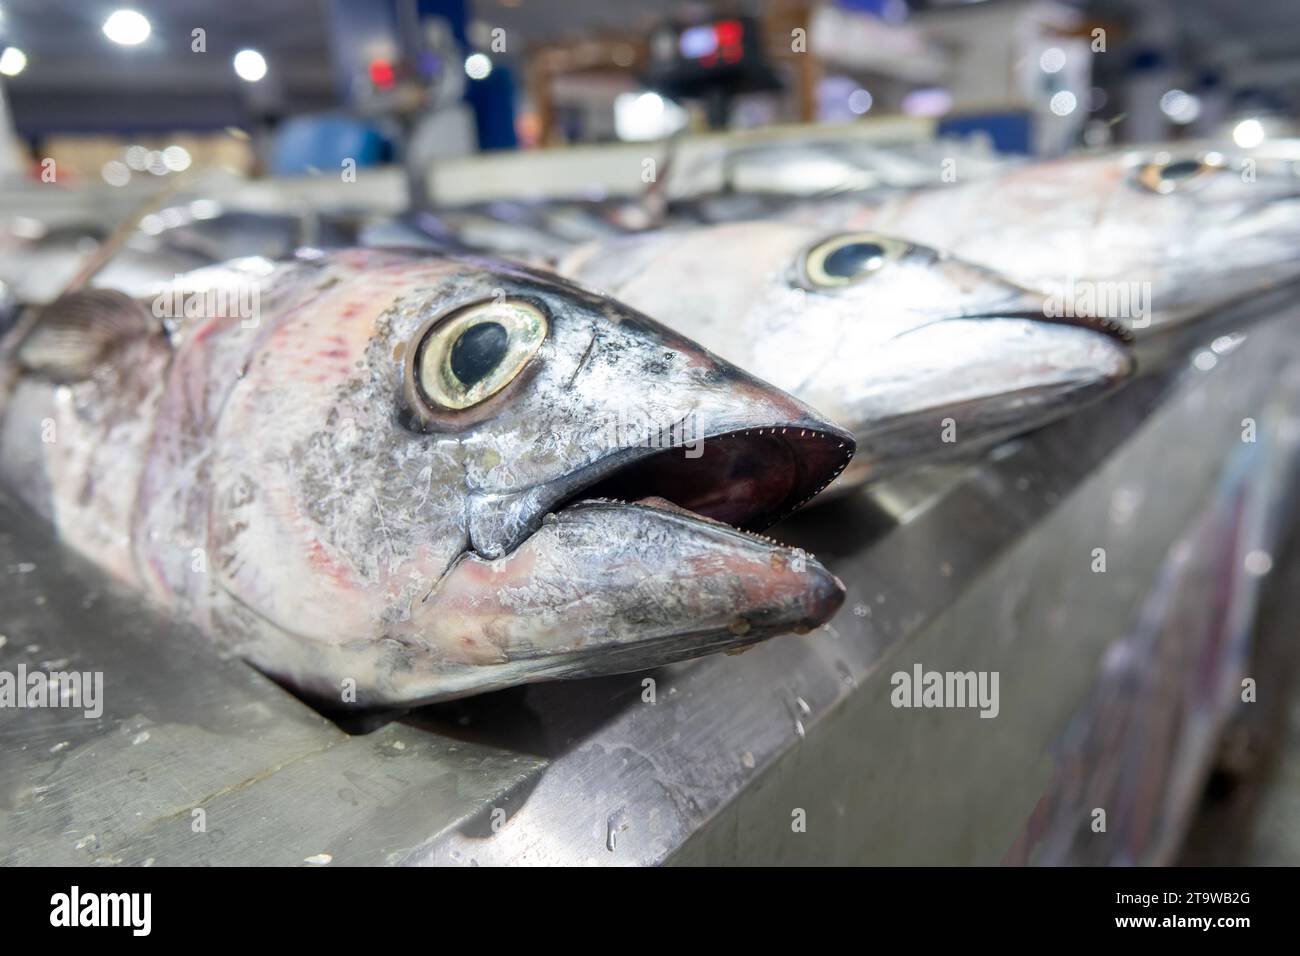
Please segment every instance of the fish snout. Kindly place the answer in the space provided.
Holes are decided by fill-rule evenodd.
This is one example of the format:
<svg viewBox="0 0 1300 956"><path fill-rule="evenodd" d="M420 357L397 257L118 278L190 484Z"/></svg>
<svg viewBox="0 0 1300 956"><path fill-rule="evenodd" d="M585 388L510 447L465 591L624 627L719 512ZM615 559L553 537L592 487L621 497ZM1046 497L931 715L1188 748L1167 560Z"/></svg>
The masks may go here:
<svg viewBox="0 0 1300 956"><path fill-rule="evenodd" d="M847 591L842 581L809 554L805 558L806 570L809 582L805 589L803 597L804 617L790 628L797 633L810 631L829 621L843 605Z"/></svg>
<svg viewBox="0 0 1300 956"><path fill-rule="evenodd" d="M634 672L719 652L735 652L782 633L806 634L827 622L843 604L843 584L810 554L693 514L658 498L632 503L585 499L552 515L510 555L490 561L467 554L446 575L407 626L411 644L425 645L434 630L458 635L458 641L429 643L427 654L441 661L435 672L415 670L401 675L401 683L388 693L405 702L442 699L540 679L589 677Z"/></svg>
<svg viewBox="0 0 1300 956"><path fill-rule="evenodd" d="M1110 387L1127 379L1135 372L1132 325L1143 325L1149 316L1149 294L1143 289L1118 288L1119 283L1069 281L1040 291L1018 287L1010 298L979 314L963 315L958 324L967 325L969 319L985 325L969 332L975 355L987 348L992 355L1004 352L1007 373L1022 383L1063 382L1085 390L1095 385Z"/></svg>

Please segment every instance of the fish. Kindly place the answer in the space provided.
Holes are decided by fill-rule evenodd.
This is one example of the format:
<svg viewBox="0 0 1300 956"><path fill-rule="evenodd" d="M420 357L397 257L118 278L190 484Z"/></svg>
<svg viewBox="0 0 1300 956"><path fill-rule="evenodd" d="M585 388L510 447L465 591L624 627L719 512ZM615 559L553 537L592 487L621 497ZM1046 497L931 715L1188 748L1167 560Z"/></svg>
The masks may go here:
<svg viewBox="0 0 1300 956"><path fill-rule="evenodd" d="M772 218L817 220L826 206L832 214L845 203L870 209L897 193L941 183L950 172L959 170L964 182L987 178L1017 162L974 143L948 139L922 142L882 144L835 138L778 140L721 148L698 158L670 180L665 215L659 224L708 224Z"/></svg>
<svg viewBox="0 0 1300 956"><path fill-rule="evenodd" d="M683 168L679 160L679 142L673 138L659 162L658 174L639 195L505 199L415 211L368 224L358 237L367 246L417 245L453 246L542 263L555 261L580 244L668 227L816 215L825 206L837 209L846 196L855 204L873 207L898 192L941 181L946 168L959 168L965 179L985 178L1013 161L956 141L882 145L833 139L813 141L774 141L704 150Z"/></svg>
<svg viewBox="0 0 1300 956"><path fill-rule="evenodd" d="M580 243L649 228L655 221L638 200L590 200L577 197L539 200L503 200L426 210L411 210L389 217L379 217L364 224L357 232L358 244L370 247L400 247L413 245L438 249L450 248L541 262L553 261Z"/></svg>
<svg viewBox="0 0 1300 956"><path fill-rule="evenodd" d="M843 489L933 461L975 453L1059 417L1120 387L1136 369L1127 332L1115 323L1083 313L1048 318L1044 297L981 267L923 245L872 232L824 233L814 228L779 222L745 222L627 237L583 245L558 262L559 273L652 315L667 317L674 327L716 354L795 395L853 434L859 452L836 486Z"/></svg>
<svg viewBox="0 0 1300 956"><path fill-rule="evenodd" d="M172 205L144 219L137 245L151 250L165 250L175 255L190 254L210 265L252 255L275 259L291 256L299 247L322 248L341 248L355 243L355 230L343 214L324 214L305 209L290 212L245 209L207 199L199 199L192 202Z"/></svg>
<svg viewBox="0 0 1300 956"><path fill-rule="evenodd" d="M957 164L965 178L986 177L1011 162L966 144L951 141L881 145L835 139L808 141L780 140L697 150L689 163L681 164L681 142L675 137L668 141L654 177L637 195L564 196L502 199L416 209L366 222L357 234L358 244L374 247L417 246L439 249L454 248L542 264L553 263L580 244L681 225L697 225L809 215L848 196L857 204L878 204L897 191L940 181L946 164Z"/></svg>
<svg viewBox="0 0 1300 956"><path fill-rule="evenodd" d="M20 228L0 226L0 280L7 283L22 303L48 303L67 287L90 255L102 252L105 260L96 272L95 284L143 297L180 274L238 258L254 256L275 259L291 256L299 247L340 248L355 243L357 231L344 215L262 212L224 206L209 198L145 210L119 226L122 236L96 221L73 221L52 226L23 216Z"/></svg>
<svg viewBox="0 0 1300 956"><path fill-rule="evenodd" d="M4 282L15 303L37 303L51 301L67 286L86 257L104 238L106 230L88 223L51 227L35 220L25 219L19 229L8 223L0 231L0 282Z"/></svg>
<svg viewBox="0 0 1300 956"><path fill-rule="evenodd" d="M893 196L884 202L861 203L849 197L811 209L794 210L784 219L828 229L873 230L942 249L1048 294L1059 308L1081 307L1122 322L1141 338L1203 318L1300 278L1300 179L1296 164L1284 155L1258 154L1201 144L1068 157L1014 167L988 180L927 188Z"/></svg>
<svg viewBox="0 0 1300 956"><path fill-rule="evenodd" d="M26 315L0 345L0 484L54 524L63 540L127 584L300 694L335 705L417 705L540 680L625 673L720 651L738 651L776 634L809 631L829 620L844 599L844 587L816 558L757 534L819 493L852 458L853 438L794 399L617 301L587 292L555 276L500 261L387 250L304 251L284 262L253 257L193 271L149 300L106 288L79 288Z"/></svg>

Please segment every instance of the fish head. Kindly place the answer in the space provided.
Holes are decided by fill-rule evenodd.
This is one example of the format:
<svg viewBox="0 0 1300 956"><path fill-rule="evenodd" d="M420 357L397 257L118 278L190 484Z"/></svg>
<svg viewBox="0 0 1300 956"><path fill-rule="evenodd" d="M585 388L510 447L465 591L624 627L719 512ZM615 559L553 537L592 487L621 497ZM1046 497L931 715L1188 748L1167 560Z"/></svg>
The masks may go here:
<svg viewBox="0 0 1300 956"><path fill-rule="evenodd" d="M1300 235L1300 188L1294 144L1276 143L1268 153L1194 144L1132 149L1070 157L1013 168L990 181L924 190L901 196L858 217L855 224L942 248L1047 292L1058 292L1063 285L1092 285L1100 313L1127 324L1142 337L1148 328L1216 314L1222 306L1300 275L1294 250ZM1137 295L1146 303L1141 313L1106 309Z"/></svg>
<svg viewBox="0 0 1300 956"><path fill-rule="evenodd" d="M623 240L574 252L560 267L567 275L597 286L647 313L672 317L683 333L804 400L853 433L868 464L907 463L929 451L943 451L941 421L954 418L961 447L970 439L985 442L1029 429L1116 386L1134 370L1126 332L1116 323L1096 317L1084 301L1057 302L979 266L916 243L873 232L826 233L810 227L771 222L734 224Z"/></svg>
<svg viewBox="0 0 1300 956"><path fill-rule="evenodd" d="M1153 303L1165 322L1196 316L1213 316L1218 308L1300 278L1300 261L1294 253L1300 238L1300 150L1295 142L1280 141L1248 152L1233 148L1182 147L1126 154L1116 161L1125 163L1130 171L1125 183L1133 210L1115 216L1111 231L1126 227L1139 237L1152 222L1162 228L1151 236L1155 247L1130 258L1153 287Z"/></svg>
<svg viewBox="0 0 1300 956"><path fill-rule="evenodd" d="M330 254L322 277L271 319L222 412L212 529L220 537L221 588L294 641L247 651L257 663L318 694L334 693L350 677L364 703L428 701L553 676L580 676L633 670L733 647L823 623L842 601L842 585L814 559L753 534L796 508L830 482L852 456L852 439L801 404L625 306L540 272L475 258L429 258L371 250Z"/></svg>
<svg viewBox="0 0 1300 956"><path fill-rule="evenodd" d="M1271 201L1295 198L1300 192L1300 152L1294 144L1274 143L1272 149L1245 151L1226 146L1208 147L1203 145L1175 146L1153 150L1126 151L1103 161L1120 164L1128 173L1122 177L1136 194L1172 197L1181 202L1194 203L1206 209L1239 209Z"/></svg>

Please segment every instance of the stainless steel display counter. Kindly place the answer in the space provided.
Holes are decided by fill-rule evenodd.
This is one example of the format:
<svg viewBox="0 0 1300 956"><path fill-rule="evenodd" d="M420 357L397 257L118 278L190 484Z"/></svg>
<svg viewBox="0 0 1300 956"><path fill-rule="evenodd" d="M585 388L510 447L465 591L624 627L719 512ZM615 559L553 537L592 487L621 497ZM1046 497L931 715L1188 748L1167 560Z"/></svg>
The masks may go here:
<svg viewBox="0 0 1300 956"><path fill-rule="evenodd" d="M142 864L850 863L1146 862L1166 859L1180 832L1220 721L1238 702L1253 599L1294 492L1300 382L1300 317L1289 313L1252 325L1244 342L1228 335L1145 376L1104 404L1005 447L973 466L935 468L805 512L774 533L819 555L847 583L848 601L833 623L809 635L781 637L743 653L615 678L538 685L401 714L348 717L348 732L186 628L164 621L53 540L38 521L0 497L0 671L31 668L104 672L103 718L62 709L0 709L0 862ZM893 707L894 673L924 670L997 673L997 716L985 720L976 709Z"/></svg>

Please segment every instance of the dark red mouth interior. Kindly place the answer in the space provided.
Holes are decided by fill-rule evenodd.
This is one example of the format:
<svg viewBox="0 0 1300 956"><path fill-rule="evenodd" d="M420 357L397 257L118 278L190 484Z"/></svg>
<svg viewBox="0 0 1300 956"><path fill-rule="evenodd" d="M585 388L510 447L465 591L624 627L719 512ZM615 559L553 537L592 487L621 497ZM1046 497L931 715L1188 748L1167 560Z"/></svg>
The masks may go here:
<svg viewBox="0 0 1300 956"><path fill-rule="evenodd" d="M798 508L828 485L846 466L853 452L851 441L839 435L810 429L777 426L729 433L703 439L693 450L677 447L654 452L633 461L584 490L577 499L597 497L633 502L646 498L662 498L692 512L750 532L764 529Z"/></svg>

